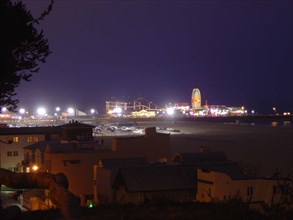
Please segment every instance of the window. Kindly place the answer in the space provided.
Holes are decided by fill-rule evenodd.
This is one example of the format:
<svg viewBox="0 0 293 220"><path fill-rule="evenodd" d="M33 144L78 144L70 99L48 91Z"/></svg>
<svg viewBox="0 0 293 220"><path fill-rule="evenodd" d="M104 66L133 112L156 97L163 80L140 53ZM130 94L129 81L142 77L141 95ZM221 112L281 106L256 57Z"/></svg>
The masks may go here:
<svg viewBox="0 0 293 220"><path fill-rule="evenodd" d="M252 196L253 194L253 187L247 187L247 196Z"/></svg>
<svg viewBox="0 0 293 220"><path fill-rule="evenodd" d="M27 142L33 142L33 137L32 136L28 136L27 138Z"/></svg>
<svg viewBox="0 0 293 220"><path fill-rule="evenodd" d="M19 138L20 137L17 136L13 137L12 141L13 139L13 143L18 143L19 142Z"/></svg>
<svg viewBox="0 0 293 220"><path fill-rule="evenodd" d="M27 142L38 142L39 140L38 136L28 136L27 138Z"/></svg>
<svg viewBox="0 0 293 220"><path fill-rule="evenodd" d="M12 155L12 151L8 151L7 154L8 157L11 157Z"/></svg>
<svg viewBox="0 0 293 220"><path fill-rule="evenodd" d="M18 151L14 151L13 154L13 156L18 156Z"/></svg>

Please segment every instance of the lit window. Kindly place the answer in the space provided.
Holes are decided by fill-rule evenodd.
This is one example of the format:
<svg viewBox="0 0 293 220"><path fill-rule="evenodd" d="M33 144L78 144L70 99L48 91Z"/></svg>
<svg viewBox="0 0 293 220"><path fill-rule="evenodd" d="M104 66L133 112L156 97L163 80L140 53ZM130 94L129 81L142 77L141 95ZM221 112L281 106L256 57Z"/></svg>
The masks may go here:
<svg viewBox="0 0 293 220"><path fill-rule="evenodd" d="M19 141L19 137L15 136L14 138L13 136L13 143L18 143Z"/></svg>
<svg viewBox="0 0 293 220"><path fill-rule="evenodd" d="M28 136L27 138L27 142L33 142L33 137L32 136Z"/></svg>
<svg viewBox="0 0 293 220"><path fill-rule="evenodd" d="M39 140L38 136L28 136L27 138L27 142L38 142Z"/></svg>
<svg viewBox="0 0 293 220"><path fill-rule="evenodd" d="M12 151L8 151L7 154L8 157L11 157L12 155Z"/></svg>

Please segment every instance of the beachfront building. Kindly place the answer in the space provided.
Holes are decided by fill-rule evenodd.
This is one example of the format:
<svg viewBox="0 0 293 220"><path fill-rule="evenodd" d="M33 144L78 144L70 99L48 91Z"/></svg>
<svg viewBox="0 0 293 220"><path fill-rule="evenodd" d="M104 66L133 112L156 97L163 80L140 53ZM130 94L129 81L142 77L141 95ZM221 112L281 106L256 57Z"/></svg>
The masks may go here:
<svg viewBox="0 0 293 220"><path fill-rule="evenodd" d="M93 200L94 194L93 181L94 177L93 166L103 159L138 157L145 157L147 161L165 161L169 158L170 138L170 134L157 134L155 128L147 128L145 134L146 135L135 137L121 137L113 138L112 146L105 146L102 143L92 140L87 131L87 125L83 131L83 129L78 129L73 125L67 125L67 131L61 136L66 138L58 141L42 141L25 147L25 162L28 166L37 165L41 171L49 172L55 174L60 172L64 173L68 180L69 184L69 190L73 193L81 198L81 204L84 205ZM130 165L132 164L128 161Z"/></svg>
<svg viewBox="0 0 293 220"><path fill-rule="evenodd" d="M27 167L38 166L38 172L47 172L55 174L62 173L66 176L69 183L69 190L77 196L81 198L81 204L86 206L87 200L92 200L93 194L93 189L92 185L93 179L93 173L92 168L96 161L104 157L110 157L115 156L110 148L105 150L104 146L96 141L91 140L77 141L60 140L58 141L44 141L35 143L24 148L25 152L25 163Z"/></svg>
<svg viewBox="0 0 293 220"><path fill-rule="evenodd" d="M19 128L3 126L0 127L0 167L6 169L16 172L22 172L29 171L31 167L24 163L28 157L32 157L30 161L35 162L35 154L26 154L29 152L25 152L24 147L43 141L47 142L65 140L92 140L92 130L93 126L82 124L75 121L70 123L59 126L47 127L21 127Z"/></svg>
<svg viewBox="0 0 293 220"><path fill-rule="evenodd" d="M108 159L100 160L94 167L94 200L96 204L110 204L114 203L123 204L129 203L136 204L141 204L147 202L162 200L176 202L193 202L196 194L196 172L197 168L214 169L225 172L232 175L241 175L241 170L238 162L227 161L226 155L222 152L200 152L198 153L178 153L174 155L172 162L168 163L149 162L147 158L130 158Z"/></svg>
<svg viewBox="0 0 293 220"><path fill-rule="evenodd" d="M222 200L238 196L244 201L251 202L251 203L258 202L262 202L271 205L271 204L280 200L281 193L280 190L280 183L284 180L279 180L275 178L264 178L258 177L240 176L236 176L228 175L224 172L210 171L212 170L197 169L197 188L196 201L203 202L210 202L216 200L222 201Z"/></svg>
<svg viewBox="0 0 293 220"><path fill-rule="evenodd" d="M141 167L129 167L121 168L116 176L113 184L114 196L114 202L118 204L133 204L137 205L152 202L163 202L161 201L170 202L191 202L194 200L194 196L196 192L196 176L194 171L189 168L184 166L158 164L160 165L152 165Z"/></svg>
<svg viewBox="0 0 293 220"><path fill-rule="evenodd" d="M114 203L113 190L112 186L119 170L124 167L138 167L145 166L149 163L145 157L137 157L135 158L121 158L105 159L101 159L98 163L94 165L94 202L97 204L110 204Z"/></svg>
<svg viewBox="0 0 293 220"><path fill-rule="evenodd" d="M0 167L6 169L16 172L25 172L21 168L23 164L24 158L24 151L23 147L41 141L54 140L59 139L61 135L60 130L56 127L26 127L16 128L4 127L0 127Z"/></svg>

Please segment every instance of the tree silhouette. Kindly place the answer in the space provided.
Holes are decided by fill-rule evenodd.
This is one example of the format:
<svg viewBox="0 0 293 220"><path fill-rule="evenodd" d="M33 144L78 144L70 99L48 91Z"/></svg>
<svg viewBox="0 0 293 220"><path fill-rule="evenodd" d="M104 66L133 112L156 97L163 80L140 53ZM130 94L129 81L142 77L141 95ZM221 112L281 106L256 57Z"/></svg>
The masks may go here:
<svg viewBox="0 0 293 220"><path fill-rule="evenodd" d="M32 74L39 72L39 62L44 63L47 57L50 53L48 42L48 40L44 38L43 31L37 30L35 26L49 14L52 9L53 0L39 18L34 18L21 1L13 2L10 0L1 0L0 3L0 106L6 108L11 111L15 111L19 102L17 98L15 98L16 93L15 90L19 85L21 81L30 81Z"/></svg>

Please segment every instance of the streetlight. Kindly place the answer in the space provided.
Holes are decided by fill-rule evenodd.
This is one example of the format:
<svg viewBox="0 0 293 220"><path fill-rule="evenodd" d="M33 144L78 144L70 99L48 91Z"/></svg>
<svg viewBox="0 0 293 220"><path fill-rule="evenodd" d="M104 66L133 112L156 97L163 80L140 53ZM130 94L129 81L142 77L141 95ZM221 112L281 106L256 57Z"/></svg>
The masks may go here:
<svg viewBox="0 0 293 220"><path fill-rule="evenodd" d="M42 107L39 107L37 110L38 115L43 116L47 115L46 114L46 109Z"/></svg>
<svg viewBox="0 0 293 220"><path fill-rule="evenodd" d="M1 111L4 112L8 111L7 110L7 108L6 107L2 107Z"/></svg>
<svg viewBox="0 0 293 220"><path fill-rule="evenodd" d="M73 116L75 111L74 112L74 108L70 107L67 109L67 113L72 116Z"/></svg>
<svg viewBox="0 0 293 220"><path fill-rule="evenodd" d="M20 114L24 114L25 113L25 109L24 108L20 108L19 111Z"/></svg>
<svg viewBox="0 0 293 220"><path fill-rule="evenodd" d="M166 110L168 115L173 115L174 114L174 110L171 106L170 108L166 108L168 109Z"/></svg>
<svg viewBox="0 0 293 220"><path fill-rule="evenodd" d="M37 165L33 165L32 168L33 171L36 172L39 170L39 166Z"/></svg>

